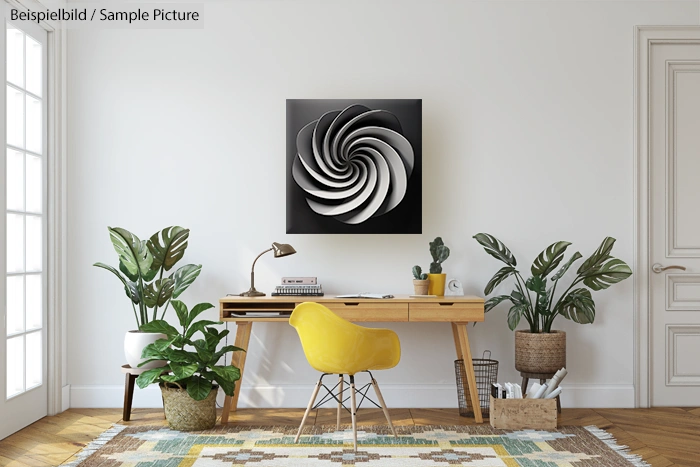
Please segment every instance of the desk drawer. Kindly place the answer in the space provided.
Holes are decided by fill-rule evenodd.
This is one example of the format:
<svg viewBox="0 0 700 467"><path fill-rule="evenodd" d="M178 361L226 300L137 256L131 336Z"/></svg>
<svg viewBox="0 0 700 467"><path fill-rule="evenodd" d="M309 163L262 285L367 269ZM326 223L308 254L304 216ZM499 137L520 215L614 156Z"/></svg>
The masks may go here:
<svg viewBox="0 0 700 467"><path fill-rule="evenodd" d="M323 302L321 303L346 320L358 322L407 322L409 317L408 304L392 302L386 303L374 302L354 301L351 299L344 302Z"/></svg>
<svg viewBox="0 0 700 467"><path fill-rule="evenodd" d="M414 322L437 322L441 321L450 322L463 322L484 321L484 309L483 302L470 303L466 302L453 302L448 299L443 301L416 303L410 303L409 308L409 321Z"/></svg>

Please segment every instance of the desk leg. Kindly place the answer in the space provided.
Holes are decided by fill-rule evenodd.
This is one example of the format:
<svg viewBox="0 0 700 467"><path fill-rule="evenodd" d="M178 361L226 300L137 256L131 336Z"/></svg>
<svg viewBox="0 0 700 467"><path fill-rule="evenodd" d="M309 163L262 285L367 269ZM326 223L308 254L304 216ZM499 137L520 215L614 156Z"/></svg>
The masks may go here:
<svg viewBox="0 0 700 467"><path fill-rule="evenodd" d="M455 346L457 358L457 360L463 359L462 351L459 337L458 326L456 323L451 323L451 324Z"/></svg>
<svg viewBox="0 0 700 467"><path fill-rule="evenodd" d="M476 423L483 423L483 419L480 404L478 390L476 382L471 353L468 339L467 328L468 323L453 323L453 326L456 327L465 368L472 405L474 409L475 419ZM458 356L460 353L458 349Z"/></svg>
<svg viewBox="0 0 700 467"><path fill-rule="evenodd" d="M253 322L238 321L237 324L237 331L234 345L246 350L246 352L234 352L232 355L231 365L238 367L240 371L240 378L236 383L233 397L227 396L225 398L221 420L221 424L227 424L230 411L237 411L237 404L243 379L244 369L250 338Z"/></svg>

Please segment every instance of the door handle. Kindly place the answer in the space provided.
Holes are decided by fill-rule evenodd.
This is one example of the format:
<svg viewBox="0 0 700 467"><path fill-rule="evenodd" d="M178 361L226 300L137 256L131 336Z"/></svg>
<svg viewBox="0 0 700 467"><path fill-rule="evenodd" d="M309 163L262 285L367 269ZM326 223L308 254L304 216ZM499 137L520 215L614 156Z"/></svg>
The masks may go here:
<svg viewBox="0 0 700 467"><path fill-rule="evenodd" d="M660 273L667 270L672 269L678 269L684 271L686 270L686 267L679 265L671 265L664 267L663 267L658 263L654 263L652 267L652 271L656 273Z"/></svg>

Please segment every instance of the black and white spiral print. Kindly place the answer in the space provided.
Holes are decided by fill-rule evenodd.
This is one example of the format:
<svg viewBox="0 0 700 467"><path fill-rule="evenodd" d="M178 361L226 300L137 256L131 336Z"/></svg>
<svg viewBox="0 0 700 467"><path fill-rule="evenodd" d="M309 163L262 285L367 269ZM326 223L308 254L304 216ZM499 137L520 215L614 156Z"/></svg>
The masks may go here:
<svg viewBox="0 0 700 467"><path fill-rule="evenodd" d="M393 113L383 110L372 110L364 105L354 104L342 110L328 112L305 126L298 132L296 140L297 153L292 166L292 176L297 185L305 192L308 205L317 214L330 217L347 224L360 224L371 218L383 215L395 208L404 198L414 166L414 149L403 134L400 122Z"/></svg>

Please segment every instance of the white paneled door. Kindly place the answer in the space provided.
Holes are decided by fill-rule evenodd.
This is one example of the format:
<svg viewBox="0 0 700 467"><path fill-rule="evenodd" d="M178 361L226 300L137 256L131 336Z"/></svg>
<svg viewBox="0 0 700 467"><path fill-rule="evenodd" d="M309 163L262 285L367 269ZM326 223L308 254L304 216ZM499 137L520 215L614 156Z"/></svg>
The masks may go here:
<svg viewBox="0 0 700 467"><path fill-rule="evenodd" d="M650 230L650 340L651 405L656 406L700 406L700 41L683 41L662 41L648 43L649 116Z"/></svg>
<svg viewBox="0 0 700 467"><path fill-rule="evenodd" d="M0 270L2 274L0 289L2 320L0 324L0 439L47 415L46 323L46 241L47 103L47 63L46 32L34 23L14 24L8 21L8 15L2 14L2 46L4 61L2 65L3 89L0 99L5 117L0 132L3 144L0 169L3 187L0 199L3 210L0 226Z"/></svg>

